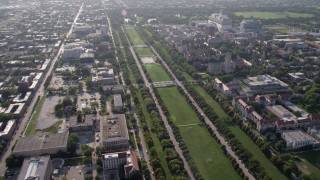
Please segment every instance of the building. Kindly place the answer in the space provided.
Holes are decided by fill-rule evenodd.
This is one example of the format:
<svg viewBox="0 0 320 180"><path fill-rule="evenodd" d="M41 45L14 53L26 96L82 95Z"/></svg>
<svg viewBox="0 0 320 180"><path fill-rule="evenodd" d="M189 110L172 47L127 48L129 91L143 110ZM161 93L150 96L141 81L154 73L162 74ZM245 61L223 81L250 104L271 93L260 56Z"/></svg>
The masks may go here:
<svg viewBox="0 0 320 180"><path fill-rule="evenodd" d="M244 20L240 23L240 27L239 28L242 33L252 32L259 33L261 30L262 26L261 21L255 20Z"/></svg>
<svg viewBox="0 0 320 180"><path fill-rule="evenodd" d="M24 103L28 104L31 100L32 98L31 93L33 92L26 92L28 93L23 93L19 94L14 98L12 102L15 103Z"/></svg>
<svg viewBox="0 0 320 180"><path fill-rule="evenodd" d="M9 141L11 139L12 135L16 129L17 123L16 125L16 120L9 120L9 121L5 123L6 122L0 122L0 140Z"/></svg>
<svg viewBox="0 0 320 180"><path fill-rule="evenodd" d="M82 121L83 122L78 122L77 117L78 116L71 116L68 121L68 128L70 132L90 131L92 131L96 129L96 123L97 119L95 115L91 114L87 114L83 116Z"/></svg>
<svg viewBox="0 0 320 180"><path fill-rule="evenodd" d="M80 60L79 58L80 63L89 64L95 63L94 62L94 54L92 53L84 52L86 53L82 53L80 56Z"/></svg>
<svg viewBox="0 0 320 180"><path fill-rule="evenodd" d="M131 150L130 150L123 152L113 153L103 154L103 169L106 170L110 170L117 169L121 166L124 166L120 168L124 168L125 176L126 178L130 178L130 174L134 172L135 171L139 171L139 169L137 157L136 152Z"/></svg>
<svg viewBox="0 0 320 180"><path fill-rule="evenodd" d="M67 152L67 146L69 134L69 132L65 132L65 133L52 134L46 135L41 135L26 137L20 137L16 144L12 153L13 155L18 156L28 157L33 156L37 156L45 154L55 154L59 152L59 151L66 152Z"/></svg>
<svg viewBox="0 0 320 180"><path fill-rule="evenodd" d="M120 94L116 94L114 95L113 96L114 104L114 108L113 110L117 112L121 112L123 109L123 105L122 98Z"/></svg>
<svg viewBox="0 0 320 180"><path fill-rule="evenodd" d="M92 78L92 82L96 85L99 86L110 85L114 85L114 70L112 68L102 67L101 68L91 69Z"/></svg>
<svg viewBox="0 0 320 180"><path fill-rule="evenodd" d="M23 165L22 166L17 180L46 180L51 179L52 167L50 156L42 156L38 157L32 157L24 159Z"/></svg>
<svg viewBox="0 0 320 180"><path fill-rule="evenodd" d="M286 143L287 150L288 149L297 149L310 145L316 145L320 142L317 141L312 137L306 134L299 130L295 130L293 131L286 131L282 132L281 137L282 135L282 137Z"/></svg>
<svg viewBox="0 0 320 180"><path fill-rule="evenodd" d="M305 79L304 73L296 72L298 73L288 73L288 74L290 78L293 82L297 82L297 83Z"/></svg>
<svg viewBox="0 0 320 180"><path fill-rule="evenodd" d="M108 36L107 27L106 25L101 25L100 29L101 33L101 36L105 37Z"/></svg>
<svg viewBox="0 0 320 180"><path fill-rule="evenodd" d="M204 28L204 31L207 36L214 36L217 31L217 29L214 25L206 24Z"/></svg>
<svg viewBox="0 0 320 180"><path fill-rule="evenodd" d="M105 95L116 94L122 94L123 96L124 92L124 89L122 85L119 85L109 86L106 85L102 87L103 91L103 92Z"/></svg>
<svg viewBox="0 0 320 180"><path fill-rule="evenodd" d="M77 24L73 29L73 33L74 33L78 35L87 35L93 32L93 30L92 26L91 26L84 24Z"/></svg>
<svg viewBox="0 0 320 180"><path fill-rule="evenodd" d="M69 60L67 61L72 60L79 60L80 56L84 51L84 48L82 47L73 47L75 48L68 49L64 49L63 53L61 57L62 60L66 61Z"/></svg>
<svg viewBox="0 0 320 180"><path fill-rule="evenodd" d="M129 137L128 132L125 115L123 114L112 114L114 115L105 116L100 119L102 125L101 128L102 142L104 147L108 150L126 149L129 148Z"/></svg>
<svg viewBox="0 0 320 180"><path fill-rule="evenodd" d="M295 115L288 110L282 106L280 105L276 105L272 106L269 106L266 108L280 119L286 121L294 121L298 118Z"/></svg>
<svg viewBox="0 0 320 180"><path fill-rule="evenodd" d="M14 115L14 116L18 118L22 117L25 112L27 107L25 103L13 103L15 104L10 104L6 111L3 113L7 114L11 114L10 113Z"/></svg>
<svg viewBox="0 0 320 180"><path fill-rule="evenodd" d="M212 24L216 26L219 31L227 31L232 30L232 23L231 19L227 16L226 15L222 15L222 13L216 14L217 13L210 15L208 20L209 24Z"/></svg>
<svg viewBox="0 0 320 180"><path fill-rule="evenodd" d="M208 67L207 72L214 75L222 73L232 73L234 72L236 68L236 64L231 59L231 53L226 53L225 57L225 61L216 62L212 62L208 64Z"/></svg>
<svg viewBox="0 0 320 180"><path fill-rule="evenodd" d="M250 95L257 94L267 94L278 93L276 94L283 93L289 93L291 92L288 85L280 80L276 78L269 75L257 75L259 76L252 77L246 78L248 79L243 80L244 85L243 89L246 93Z"/></svg>

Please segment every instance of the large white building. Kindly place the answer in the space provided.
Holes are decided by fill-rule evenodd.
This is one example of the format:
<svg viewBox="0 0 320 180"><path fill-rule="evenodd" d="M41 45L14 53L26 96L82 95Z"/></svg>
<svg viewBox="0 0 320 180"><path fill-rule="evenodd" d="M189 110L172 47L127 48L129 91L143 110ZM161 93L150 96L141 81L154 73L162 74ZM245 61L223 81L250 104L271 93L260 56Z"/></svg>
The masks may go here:
<svg viewBox="0 0 320 180"><path fill-rule="evenodd" d="M232 22L231 20L228 16L224 15L220 14L222 13L216 14L217 13L210 15L208 20L209 24L213 24L217 27L219 31L227 31L232 30Z"/></svg>
<svg viewBox="0 0 320 180"><path fill-rule="evenodd" d="M297 149L310 145L314 145L320 143L312 137L306 134L299 130L295 130L293 131L284 131L282 134L282 138L285 140L287 149Z"/></svg>
<svg viewBox="0 0 320 180"><path fill-rule="evenodd" d="M208 64L208 68L207 70L209 74L213 74L228 73L233 73L235 71L236 67L236 65L234 61L232 61L231 57L231 53L226 53L225 57L225 61L219 62L212 62Z"/></svg>
<svg viewBox="0 0 320 180"><path fill-rule="evenodd" d="M243 80L243 82L246 86L243 90L248 93L252 94L256 93L263 94L282 93L289 93L290 91L289 86L285 83L278 79L272 76L268 75L257 75L259 76L252 77L246 78L248 79Z"/></svg>
<svg viewBox="0 0 320 180"><path fill-rule="evenodd" d="M129 178L131 173L135 171L139 171L139 169L136 152L131 150L130 150L123 152L119 152L113 153L103 154L103 169L106 170L112 170L117 169L121 166L119 165L123 165L124 170L125 174L126 177Z"/></svg>

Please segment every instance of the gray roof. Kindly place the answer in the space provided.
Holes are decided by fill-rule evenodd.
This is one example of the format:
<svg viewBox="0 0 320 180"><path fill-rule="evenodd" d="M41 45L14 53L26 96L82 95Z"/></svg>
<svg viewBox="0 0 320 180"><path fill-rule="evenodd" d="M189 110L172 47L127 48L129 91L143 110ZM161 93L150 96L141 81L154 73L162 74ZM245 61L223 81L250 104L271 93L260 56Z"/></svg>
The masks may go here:
<svg viewBox="0 0 320 180"><path fill-rule="evenodd" d="M52 134L46 135L40 135L28 137L20 137L13 151L13 153L18 152L29 151L54 148L61 147L67 147L69 132L65 132L65 133Z"/></svg>
<svg viewBox="0 0 320 180"><path fill-rule="evenodd" d="M77 121L77 116L71 116L69 119L69 127L86 126L84 125L88 126L92 126L93 124L93 122L96 117L95 115L91 114L86 114L83 118L84 121L80 123L78 122Z"/></svg>
<svg viewBox="0 0 320 180"><path fill-rule="evenodd" d="M47 167L51 162L50 161L50 156L41 156L39 157L32 157L24 159L24 161L18 177L18 180L35 179L44 180L45 178Z"/></svg>
<svg viewBox="0 0 320 180"><path fill-rule="evenodd" d="M122 98L120 94L116 94L112 97L114 97L114 106L117 107L122 106L123 105L122 100Z"/></svg>
<svg viewBox="0 0 320 180"><path fill-rule="evenodd" d="M126 121L125 115L123 114L112 114L114 115L105 116L101 118L101 120L103 124L101 129L102 137L104 141L111 141L119 139L129 139Z"/></svg>

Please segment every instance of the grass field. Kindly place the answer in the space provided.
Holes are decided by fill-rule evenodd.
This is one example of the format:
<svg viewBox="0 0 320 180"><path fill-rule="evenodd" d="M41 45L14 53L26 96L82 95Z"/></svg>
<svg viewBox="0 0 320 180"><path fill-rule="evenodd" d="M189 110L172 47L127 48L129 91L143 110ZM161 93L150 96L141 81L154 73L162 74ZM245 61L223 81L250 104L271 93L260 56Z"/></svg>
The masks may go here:
<svg viewBox="0 0 320 180"><path fill-rule="evenodd" d="M266 171L270 176L271 177L277 177L277 179L287 179L265 156L261 151L259 147L237 126L229 126L230 129L245 148L249 150L256 159L260 162L262 167L264 167ZM206 101L220 118L224 118L229 116L223 111L223 110L220 105L205 92L205 90L198 86L194 86L197 91Z"/></svg>
<svg viewBox="0 0 320 180"><path fill-rule="evenodd" d="M150 131L151 137L157 152L158 156L160 160L161 166L163 167L166 177L166 179L170 180L173 179L173 178L168 167L167 162L165 158L165 154L164 153L160 142L157 136L154 132ZM151 129L152 125L152 124L149 113L148 112L144 103L141 93L139 92L138 96L140 104L141 104L143 114L145 118L149 129Z"/></svg>
<svg viewBox="0 0 320 180"><path fill-rule="evenodd" d="M235 12L234 14L238 16L242 16L246 18L250 18L265 19L281 19L289 17L292 18L309 18L314 16L311 14L296 13L292 12L258 12L252 11L254 12Z"/></svg>
<svg viewBox="0 0 320 180"><path fill-rule="evenodd" d="M141 57L152 57L153 55L153 54L149 48L135 48L136 53Z"/></svg>
<svg viewBox="0 0 320 180"><path fill-rule="evenodd" d="M29 136L35 133L35 128L37 124L37 120L39 117L41 110L46 98L46 96L42 96L38 102L33 114L33 115L30 121L24 134L25 136Z"/></svg>
<svg viewBox="0 0 320 180"><path fill-rule="evenodd" d="M136 46L142 46L146 44L144 42L138 33L134 28L126 28L125 30L128 36L128 37L133 45Z"/></svg>
<svg viewBox="0 0 320 180"><path fill-rule="evenodd" d="M318 179L320 176L320 171L318 167L317 169L317 165L320 166L320 151L307 151L309 152L299 153L295 154L300 157L302 160L302 162L301 162L307 169L311 174L309 175L314 179Z"/></svg>
<svg viewBox="0 0 320 180"><path fill-rule="evenodd" d="M189 150L190 154L192 158L199 170L201 175L206 179L212 179L214 176L214 179L241 179L237 172L233 168L230 161L223 153L220 146L211 136L205 128L197 124L200 122L195 112L180 93L176 87L172 87L170 88L162 88L158 89L161 98L164 102L169 111L171 119L172 119L175 125L179 127L181 136L183 140L186 144ZM190 124L190 126L186 125Z"/></svg>
<svg viewBox="0 0 320 180"><path fill-rule="evenodd" d="M150 64L146 64L144 65L150 77L153 82L166 81L171 81L171 79L167 72L164 69L161 64L156 63L152 63Z"/></svg>

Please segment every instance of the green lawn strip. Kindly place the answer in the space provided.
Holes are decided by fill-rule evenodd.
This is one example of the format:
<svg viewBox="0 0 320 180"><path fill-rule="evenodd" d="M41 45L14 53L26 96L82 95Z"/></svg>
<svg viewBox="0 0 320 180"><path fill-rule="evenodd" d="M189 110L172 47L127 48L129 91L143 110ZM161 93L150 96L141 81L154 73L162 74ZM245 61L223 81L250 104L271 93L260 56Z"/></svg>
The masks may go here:
<svg viewBox="0 0 320 180"><path fill-rule="evenodd" d="M184 77L186 81L190 81L194 80L189 74L183 71L183 77Z"/></svg>
<svg viewBox="0 0 320 180"><path fill-rule="evenodd" d="M156 63L152 63L150 64L146 64L144 65L150 77L153 82L166 81L171 81L171 79L167 72L164 69L161 64Z"/></svg>
<svg viewBox="0 0 320 180"><path fill-rule="evenodd" d="M318 167L317 169L317 164L319 167L320 163L320 151L307 151L309 152L299 153L294 154L298 156L302 159L302 161L301 163L306 166L308 170L313 178L316 179L320 177L320 171ZM313 177L318 177L316 178Z"/></svg>
<svg viewBox="0 0 320 180"><path fill-rule="evenodd" d="M126 34L127 32L128 37L133 45L139 45L137 46L145 45L144 41L142 39L138 33L134 28L125 28Z"/></svg>
<svg viewBox="0 0 320 180"><path fill-rule="evenodd" d="M207 103L212 107L214 111L217 115L217 116L221 118L225 118L229 116L225 113L225 112L216 101L212 99L210 95L208 95L204 89L199 86L195 86L197 85L194 86L197 92L205 99L206 103Z"/></svg>
<svg viewBox="0 0 320 180"><path fill-rule="evenodd" d="M159 88L158 90L159 94L165 105L169 109L170 117L176 126L180 129L180 133L184 142L185 142L192 158L198 168L201 175L206 179L212 179L213 177L216 179L240 179L240 177L237 173L233 168L229 159L224 155L220 146L211 136L206 129L198 124L200 121L194 111L182 95L181 95L176 87L172 87L168 88Z"/></svg>
<svg viewBox="0 0 320 180"><path fill-rule="evenodd" d="M161 165L163 168L167 179L173 179L173 178L169 169L168 166L161 144L156 134L150 131L151 137L153 141L155 147L159 158L160 160ZM142 108L142 111L144 115L146 121L149 129L151 129L152 125L152 124L149 113L148 112L145 105L141 94L139 90L138 96L140 104Z"/></svg>
<svg viewBox="0 0 320 180"><path fill-rule="evenodd" d="M231 131L237 138L248 151L252 153L253 157L257 159L265 169L268 174L272 177L277 177L277 179L287 179L265 156L260 149L238 126L229 126L229 127ZM198 93L202 96L215 112L216 113L218 117L223 118L228 117L228 116L223 110L219 104L206 93L204 89L203 89L199 86L194 86Z"/></svg>
<svg viewBox="0 0 320 180"><path fill-rule="evenodd" d="M148 48L135 48L136 53L140 56L138 57L152 57L153 55L152 51Z"/></svg>
<svg viewBox="0 0 320 180"><path fill-rule="evenodd" d="M252 11L250 12L235 12L235 15L238 16L243 16L246 18L250 18L267 19L283 19L288 17L293 18L309 18L314 16L311 14L296 13L292 12L258 12Z"/></svg>
<svg viewBox="0 0 320 180"><path fill-rule="evenodd" d="M226 158L219 144L212 138L207 130L199 125L194 126L190 126L180 127L180 133L184 140L192 157L200 172L205 179L212 179L212 177L216 177L213 179L241 179L237 173L233 168L230 160Z"/></svg>
<svg viewBox="0 0 320 180"><path fill-rule="evenodd" d="M40 100L38 102L36 107L34 111L31 119L28 125L24 135L27 136L29 136L35 133L35 128L37 124L37 119L39 118L41 110L46 98L46 96L42 96Z"/></svg>

